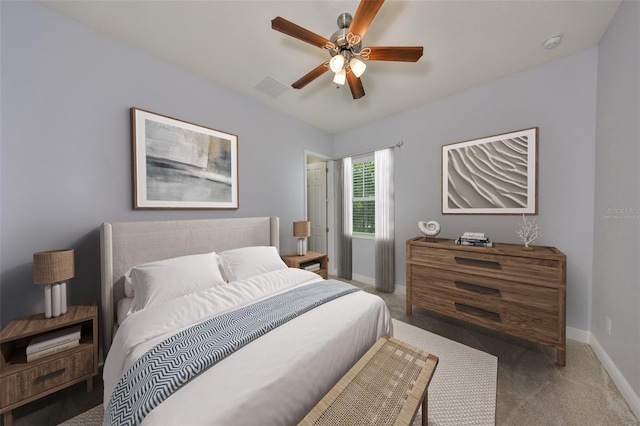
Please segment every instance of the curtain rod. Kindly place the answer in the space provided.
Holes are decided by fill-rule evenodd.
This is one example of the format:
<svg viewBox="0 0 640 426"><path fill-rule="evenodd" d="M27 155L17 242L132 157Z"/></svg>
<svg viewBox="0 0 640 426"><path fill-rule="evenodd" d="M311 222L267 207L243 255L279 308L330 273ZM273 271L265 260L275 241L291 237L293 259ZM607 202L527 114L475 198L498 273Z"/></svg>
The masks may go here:
<svg viewBox="0 0 640 426"><path fill-rule="evenodd" d="M367 154L380 150L384 149L400 147L403 145L402 139L399 143L379 148L361 152L353 154L342 156L344 157L332 158L328 160L331 161L335 161L343 159L349 157L353 157L360 156L366 154Z"/></svg>

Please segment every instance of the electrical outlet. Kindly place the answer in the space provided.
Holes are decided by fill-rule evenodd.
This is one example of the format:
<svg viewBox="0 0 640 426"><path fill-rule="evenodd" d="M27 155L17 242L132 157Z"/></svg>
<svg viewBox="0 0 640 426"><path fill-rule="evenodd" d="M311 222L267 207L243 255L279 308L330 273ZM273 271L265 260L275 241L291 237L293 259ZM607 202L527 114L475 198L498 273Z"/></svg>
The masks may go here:
<svg viewBox="0 0 640 426"><path fill-rule="evenodd" d="M605 320L606 327L606 331L608 335L611 335L611 331L612 327L611 319L608 317L606 317Z"/></svg>

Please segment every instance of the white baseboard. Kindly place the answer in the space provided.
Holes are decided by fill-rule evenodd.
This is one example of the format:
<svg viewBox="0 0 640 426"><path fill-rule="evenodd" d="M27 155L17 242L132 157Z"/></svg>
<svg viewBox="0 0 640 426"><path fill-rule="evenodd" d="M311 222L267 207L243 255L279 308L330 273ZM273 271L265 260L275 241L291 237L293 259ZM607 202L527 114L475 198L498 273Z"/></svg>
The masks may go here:
<svg viewBox="0 0 640 426"><path fill-rule="evenodd" d="M628 404L635 416L640 420L640 398L634 391L617 367L597 340L590 332L589 344L615 384Z"/></svg>
<svg viewBox="0 0 640 426"><path fill-rule="evenodd" d="M375 286L375 278L365 276L356 274L352 274L352 280L353 280L366 284Z"/></svg>
<svg viewBox="0 0 640 426"><path fill-rule="evenodd" d="M375 278L360 275L356 274L352 274L352 279L354 280L368 285L375 286ZM405 296L406 294L406 288L405 286L396 284L395 287L394 293L400 295Z"/></svg>
<svg viewBox="0 0 640 426"><path fill-rule="evenodd" d="M590 332L589 332L582 330L569 327L567 327L566 330L566 338L569 339L588 344L590 340Z"/></svg>
<svg viewBox="0 0 640 426"><path fill-rule="evenodd" d="M640 398L633 389L604 349L599 343L592 333L583 330L567 327L566 338L589 344L599 360L630 407L635 416L640 420Z"/></svg>

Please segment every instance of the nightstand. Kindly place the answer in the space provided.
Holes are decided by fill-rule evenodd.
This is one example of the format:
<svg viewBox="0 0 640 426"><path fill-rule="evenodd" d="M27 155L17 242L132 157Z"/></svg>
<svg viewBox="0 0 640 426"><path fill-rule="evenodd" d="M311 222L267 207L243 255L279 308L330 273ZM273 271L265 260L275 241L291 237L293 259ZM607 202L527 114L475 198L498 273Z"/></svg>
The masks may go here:
<svg viewBox="0 0 640 426"><path fill-rule="evenodd" d="M301 256L294 253L281 256L287 266L295 268L306 269L316 273L326 279L327 279L328 266L328 259L326 254L319 253L308 250L306 254Z"/></svg>
<svg viewBox="0 0 640 426"><path fill-rule="evenodd" d="M98 374L98 309L96 303L82 305L70 306L65 314L52 318L45 318L44 313L28 316L10 321L0 333L0 413L4 413L4 426L11 426L13 409L70 386L83 381L87 382L87 392L93 391L93 377ZM82 327L79 345L32 361L27 362L26 347L34 336L78 324Z"/></svg>

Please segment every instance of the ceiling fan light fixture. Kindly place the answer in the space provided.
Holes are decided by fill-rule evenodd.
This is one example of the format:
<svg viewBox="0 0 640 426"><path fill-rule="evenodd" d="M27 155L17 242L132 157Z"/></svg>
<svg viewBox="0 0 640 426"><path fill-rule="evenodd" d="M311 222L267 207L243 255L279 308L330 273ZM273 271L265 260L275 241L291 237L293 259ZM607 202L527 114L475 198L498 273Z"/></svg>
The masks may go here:
<svg viewBox="0 0 640 426"><path fill-rule="evenodd" d="M336 54L338 55L333 56L330 61L329 64L330 68L334 73L338 73L339 72L343 69L344 65L345 59L341 54Z"/></svg>
<svg viewBox="0 0 640 426"><path fill-rule="evenodd" d="M346 80L346 71L343 67L339 72L336 72L334 77L333 82L339 85L341 85L345 84Z"/></svg>
<svg viewBox="0 0 640 426"><path fill-rule="evenodd" d="M366 68L366 64L358 59L353 57L350 61L350 67L355 76L358 78L363 74Z"/></svg>
<svg viewBox="0 0 640 426"><path fill-rule="evenodd" d="M345 13L341 14L337 19L338 30L328 39L279 16L275 17L271 22L272 29L322 49L331 55L328 61L322 63L292 84L293 89L301 89L330 69L334 73L333 82L339 85L343 85L348 81L353 99L361 99L365 94L360 77L364 72L367 66L362 61L378 61L417 62L423 54L423 46L378 46L362 47L362 39L385 0L360 0L355 16Z"/></svg>

